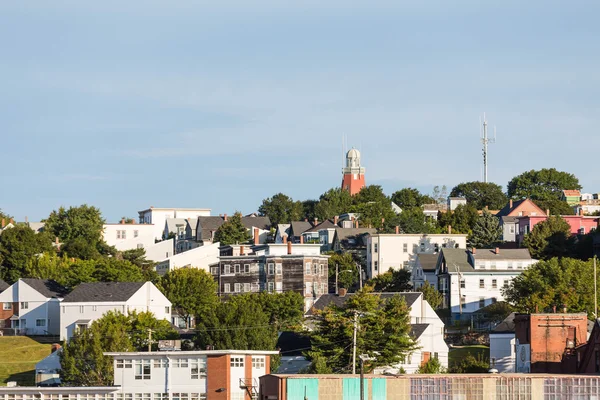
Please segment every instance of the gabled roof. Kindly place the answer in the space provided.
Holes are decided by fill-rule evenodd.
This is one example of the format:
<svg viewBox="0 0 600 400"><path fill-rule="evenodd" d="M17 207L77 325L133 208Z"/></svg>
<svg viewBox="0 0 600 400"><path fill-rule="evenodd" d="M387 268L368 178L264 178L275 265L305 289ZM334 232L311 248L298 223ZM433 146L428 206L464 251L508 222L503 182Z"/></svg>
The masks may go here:
<svg viewBox="0 0 600 400"><path fill-rule="evenodd" d="M280 236L283 237L287 237L289 233L290 225L291 224L278 224L277 227L277 231L278 231Z"/></svg>
<svg viewBox="0 0 600 400"><path fill-rule="evenodd" d="M201 240L211 240L212 238L211 231L214 232L225 222L225 217L221 216L201 216L197 218L197 223L196 230L198 235L198 228L201 228ZM270 229L270 219L267 217L255 217L251 216L249 217L242 217L241 220L242 224L248 229L252 229L254 227L264 230Z"/></svg>
<svg viewBox="0 0 600 400"><path fill-rule="evenodd" d="M292 221L290 224L290 228L289 235L292 236L298 236L312 228L312 224L306 221Z"/></svg>
<svg viewBox="0 0 600 400"><path fill-rule="evenodd" d="M418 253L417 258L422 270L425 272L435 272L438 258L440 254L419 254Z"/></svg>
<svg viewBox="0 0 600 400"><path fill-rule="evenodd" d="M320 311L329 306L333 305L338 307L342 307L348 299L355 295L354 293L347 293L344 297L334 294L327 294L320 296L306 314L307 315L315 315L315 311L319 310ZM372 293L372 295L379 295L384 301L396 295L398 295L406 301L408 307L410 307L419 299L422 294L421 292L384 292L382 293Z"/></svg>
<svg viewBox="0 0 600 400"><path fill-rule="evenodd" d="M563 195L566 197L580 197L581 195L580 191L578 190L563 190Z"/></svg>
<svg viewBox="0 0 600 400"><path fill-rule="evenodd" d="M516 216L502 216L501 218L500 216L501 222L502 224L511 223L517 223L518 221L518 217Z"/></svg>
<svg viewBox="0 0 600 400"><path fill-rule="evenodd" d="M186 229L187 229L188 224L190 228L193 232L196 230L197 224L197 218L190 218L186 219Z"/></svg>
<svg viewBox="0 0 600 400"><path fill-rule="evenodd" d="M79 285L68 295L64 298L63 302L124 302L131 298L146 282L95 282L93 283L83 283Z"/></svg>
<svg viewBox="0 0 600 400"><path fill-rule="evenodd" d="M333 229L337 227L338 226L334 224L332 220L326 220L322 222L304 232L317 232L323 229Z"/></svg>
<svg viewBox="0 0 600 400"><path fill-rule="evenodd" d="M63 298L67 291L63 286L52 280L46 280L31 278L21 278L20 280L44 296L48 298Z"/></svg>
<svg viewBox="0 0 600 400"><path fill-rule="evenodd" d="M367 245L361 241L361 236L368 234L376 234L376 228L341 228L337 227L339 228L335 228L334 241L338 240L343 248L348 248L361 247ZM354 239L354 243L352 243L352 239Z"/></svg>
<svg viewBox="0 0 600 400"><path fill-rule="evenodd" d="M534 208L539 211L539 215L544 216L546 215L546 212L544 211L535 204L532 200L528 199L520 199L522 200L513 201L512 204L512 209L510 206L510 202L506 204L506 206L499 211L495 216L500 218L501 217L507 216L513 211L524 203L527 203Z"/></svg>
<svg viewBox="0 0 600 400"><path fill-rule="evenodd" d="M5 281L0 279L0 293L9 288L11 285L6 282Z"/></svg>
<svg viewBox="0 0 600 400"><path fill-rule="evenodd" d="M465 249L443 248L441 250L441 257L445 260L447 265L448 273L467 272L472 272L475 270L469 261L469 251Z"/></svg>
<svg viewBox="0 0 600 400"><path fill-rule="evenodd" d="M429 326L431 324L411 324L410 334L415 340L419 338L425 331Z"/></svg>
<svg viewBox="0 0 600 400"><path fill-rule="evenodd" d="M167 218L165 224L166 222L166 227L168 232L171 233L177 233L177 227L180 226L185 226L187 222L186 219L182 218Z"/></svg>
<svg viewBox="0 0 600 400"><path fill-rule="evenodd" d="M510 314L505 318L505 319L492 330L492 333L514 333L515 331L515 324L514 322L515 314L514 312Z"/></svg>
<svg viewBox="0 0 600 400"><path fill-rule="evenodd" d="M503 259L514 260L531 260L531 256L528 249L522 248L517 249L499 249L499 253L496 253L495 249L476 249L476 252L474 256L476 260L488 260L486 259L495 260Z"/></svg>

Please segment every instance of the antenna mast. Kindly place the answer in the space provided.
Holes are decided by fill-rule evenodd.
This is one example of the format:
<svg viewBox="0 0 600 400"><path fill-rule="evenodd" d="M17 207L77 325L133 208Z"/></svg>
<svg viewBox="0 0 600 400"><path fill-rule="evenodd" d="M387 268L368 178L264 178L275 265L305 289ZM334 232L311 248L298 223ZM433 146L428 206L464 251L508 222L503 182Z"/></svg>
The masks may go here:
<svg viewBox="0 0 600 400"><path fill-rule="evenodd" d="M488 162L487 158L488 148L488 144L492 144L495 143L496 137L494 128L494 138L488 138L487 131L487 121L484 112L483 119L483 134L481 138L481 141L483 145L483 160L484 168L483 175L485 184L488 182Z"/></svg>

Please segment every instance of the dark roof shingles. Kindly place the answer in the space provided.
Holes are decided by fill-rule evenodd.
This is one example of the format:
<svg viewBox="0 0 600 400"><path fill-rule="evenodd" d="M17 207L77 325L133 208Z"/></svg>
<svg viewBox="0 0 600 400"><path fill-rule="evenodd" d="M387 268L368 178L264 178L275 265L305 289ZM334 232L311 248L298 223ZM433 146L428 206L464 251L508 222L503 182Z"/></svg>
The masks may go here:
<svg viewBox="0 0 600 400"><path fill-rule="evenodd" d="M68 295L64 298L63 302L115 302L126 301L134 295L146 282L96 282L92 283L83 283L79 285Z"/></svg>
<svg viewBox="0 0 600 400"><path fill-rule="evenodd" d="M315 310L322 310L326 307L333 305L340 307L344 305L344 303L355 293L349 293L342 297L334 294L321 295L311 308L305 315L315 315ZM412 306L422 293L419 292L386 292L382 293L373 293L373 295L379 295L384 300L385 300L397 295L405 299L408 307Z"/></svg>
<svg viewBox="0 0 600 400"><path fill-rule="evenodd" d="M48 298L60 298L64 297L67 292L66 288L56 282L52 280L46 280L31 278L20 278L23 282L41 294Z"/></svg>

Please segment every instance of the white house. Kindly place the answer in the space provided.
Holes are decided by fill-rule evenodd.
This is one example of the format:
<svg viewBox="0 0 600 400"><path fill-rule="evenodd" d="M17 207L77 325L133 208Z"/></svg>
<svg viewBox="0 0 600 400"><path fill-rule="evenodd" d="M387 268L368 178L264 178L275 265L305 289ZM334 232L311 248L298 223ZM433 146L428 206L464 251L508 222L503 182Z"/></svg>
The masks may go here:
<svg viewBox="0 0 600 400"><path fill-rule="evenodd" d="M0 303L2 303L2 318L0 322L3 328L12 328L28 335L59 335L60 303L65 294L65 289L53 280L22 278L0 293Z"/></svg>
<svg viewBox="0 0 600 400"><path fill-rule="evenodd" d="M512 313L499 324L489 333L490 347L490 368L495 368L500 373L512 373L516 372L515 365L516 361L515 359L516 343L514 318L516 313Z"/></svg>
<svg viewBox="0 0 600 400"><path fill-rule="evenodd" d="M151 206L150 208L138 212L139 216L139 224L154 224L154 235L155 239L159 240L163 239L163 235L166 218L196 218L200 216L210 216L211 209L201 208L156 208Z"/></svg>
<svg viewBox="0 0 600 400"><path fill-rule="evenodd" d="M528 249L452 249L446 248L441 250L436 267L436 274L438 278L438 289L444 296L443 307L450 307L453 318L464 318L473 312L497 301L504 300L501 290L509 285L511 280L537 261L531 258Z"/></svg>
<svg viewBox="0 0 600 400"><path fill-rule="evenodd" d="M211 265L218 264L220 254L219 250L220 242L209 244L180 253L163 260L156 265L156 271L161 275L178 268L191 267L204 270L208 272Z"/></svg>
<svg viewBox="0 0 600 400"><path fill-rule="evenodd" d="M83 283L77 286L71 293L66 296L61 304L60 321L60 332L61 340L69 340L77 329L85 329L90 326L92 322L100 318L108 311L116 311L126 314L133 311L142 312L152 312L157 319L171 320L171 303L152 282L95 282L93 283Z"/></svg>
<svg viewBox="0 0 600 400"><path fill-rule="evenodd" d="M412 284L414 289L417 289L421 287L427 282L437 290L437 283L436 268L438 256L438 252L433 254L418 254L412 270L411 277Z"/></svg>
<svg viewBox="0 0 600 400"><path fill-rule="evenodd" d="M466 239L467 235L459 234L371 234L367 240L367 274L369 279L386 272L391 268L395 270L402 269L407 269L412 270L418 254L433 254L438 252L444 248L466 248Z"/></svg>
<svg viewBox="0 0 600 400"><path fill-rule="evenodd" d="M463 205L463 206L467 205L467 201L466 198L460 197L448 197L447 202L447 209L450 211L454 211L459 205Z"/></svg>
<svg viewBox="0 0 600 400"><path fill-rule="evenodd" d="M145 249L145 255L146 259L151 261L158 262L165 260L174 255L174 248L173 239L168 239L153 244L146 248Z"/></svg>
<svg viewBox="0 0 600 400"><path fill-rule="evenodd" d="M415 373L422 364L433 358L438 358L443 367L448 368L448 354L449 350L444 340L444 323L425 299L421 292L402 292L400 293L372 293L385 300L397 295L403 298L410 309L411 334L416 341L419 348L405 358L403 362L396 365L378 368L374 370L375 375L390 372L397 373L401 367L408 373ZM317 310L321 310L330 305L342 306L353 294L348 293L343 296L334 294L322 295L305 315L309 318L313 318Z"/></svg>
<svg viewBox="0 0 600 400"><path fill-rule="evenodd" d="M140 224L132 223L126 224L124 219L119 223L114 223L104 224L103 229L103 236L104 240L108 245L113 246L119 251L123 251L142 248L147 248L155 243L154 233L155 229L154 225L150 224Z"/></svg>

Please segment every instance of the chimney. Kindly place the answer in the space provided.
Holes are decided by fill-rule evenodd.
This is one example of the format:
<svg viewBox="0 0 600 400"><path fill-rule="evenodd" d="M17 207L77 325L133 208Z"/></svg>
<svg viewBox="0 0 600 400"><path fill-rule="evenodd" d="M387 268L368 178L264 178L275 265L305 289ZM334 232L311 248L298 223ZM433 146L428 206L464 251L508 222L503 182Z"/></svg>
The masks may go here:
<svg viewBox="0 0 600 400"><path fill-rule="evenodd" d="M546 209L546 215L548 216L552 215L550 213L550 210L548 209Z"/></svg>
<svg viewBox="0 0 600 400"><path fill-rule="evenodd" d="M399 234L399 226L396 226L395 229L395 234Z"/></svg>
<svg viewBox="0 0 600 400"><path fill-rule="evenodd" d="M384 225L385 221L385 220L383 217L381 220L382 225Z"/></svg>
<svg viewBox="0 0 600 400"><path fill-rule="evenodd" d="M305 218L304 221L307 222L308 222L308 218Z"/></svg>
<svg viewBox="0 0 600 400"><path fill-rule="evenodd" d="M509 210L512 210L513 206L513 201L511 198L509 201Z"/></svg>
<svg viewBox="0 0 600 400"><path fill-rule="evenodd" d="M536 314L539 313L539 309L537 303L535 307L535 312Z"/></svg>
<svg viewBox="0 0 600 400"><path fill-rule="evenodd" d="M227 222L228 218L227 214L225 212L223 219L224 217L224 221Z"/></svg>
<svg viewBox="0 0 600 400"><path fill-rule="evenodd" d="M315 217L313 223L314 226L317 226L318 224L318 218Z"/></svg>
<svg viewBox="0 0 600 400"><path fill-rule="evenodd" d="M471 252L474 256L476 253L476 248L474 247L471 248Z"/></svg>
<svg viewBox="0 0 600 400"><path fill-rule="evenodd" d="M345 288L339 288L338 291L338 296L341 297L345 297L347 293L347 289Z"/></svg>
<svg viewBox="0 0 600 400"><path fill-rule="evenodd" d="M242 244L240 247L240 256L243 256L244 254L244 247Z"/></svg>
<svg viewBox="0 0 600 400"><path fill-rule="evenodd" d="M563 313L567 314L565 313L567 313L567 309L566 305L563 305Z"/></svg>
<svg viewBox="0 0 600 400"><path fill-rule="evenodd" d="M451 225L448 225L448 234L452 234L452 229Z"/></svg>
<svg viewBox="0 0 600 400"><path fill-rule="evenodd" d="M282 240L284 245L285 244L287 243L287 236L283 236Z"/></svg>
<svg viewBox="0 0 600 400"><path fill-rule="evenodd" d="M304 236L302 235L300 235L300 244L304 244Z"/></svg>
<svg viewBox="0 0 600 400"><path fill-rule="evenodd" d="M553 309L553 313L556 313L556 307L554 304Z"/></svg>
<svg viewBox="0 0 600 400"><path fill-rule="evenodd" d="M10 218L10 223L14 225L14 219L12 218Z"/></svg>
<svg viewBox="0 0 600 400"><path fill-rule="evenodd" d="M339 221L339 217L337 215L335 216L334 217L334 224L337 225L338 225Z"/></svg>
<svg viewBox="0 0 600 400"><path fill-rule="evenodd" d="M259 245L260 238L259 234L259 230L258 228L254 228L254 245Z"/></svg>
<svg viewBox="0 0 600 400"><path fill-rule="evenodd" d="M354 222L356 230L357 229L359 228L359 224L358 220L355 220Z"/></svg>
<svg viewBox="0 0 600 400"><path fill-rule="evenodd" d="M25 221L26 225L28 222L28 218L29 217L25 216Z"/></svg>
<svg viewBox="0 0 600 400"><path fill-rule="evenodd" d="M1 224L3 229L6 225L6 220L4 219L2 219L2 223Z"/></svg>
<svg viewBox="0 0 600 400"><path fill-rule="evenodd" d="M125 218L122 218L120 222L120 224L125 224Z"/></svg>
<svg viewBox="0 0 600 400"><path fill-rule="evenodd" d="M289 241L287 243L287 254L290 255L292 254L292 243L293 242Z"/></svg>
<svg viewBox="0 0 600 400"><path fill-rule="evenodd" d="M583 210L583 208L580 208L579 211L579 216L583 216L584 215Z"/></svg>
<svg viewBox="0 0 600 400"><path fill-rule="evenodd" d="M61 347L61 345L56 343L53 343L51 346L51 353L53 353L60 349Z"/></svg>
<svg viewBox="0 0 600 400"><path fill-rule="evenodd" d="M497 247L495 249L495 253L497 256L500 252L500 249L501 248Z"/></svg>

